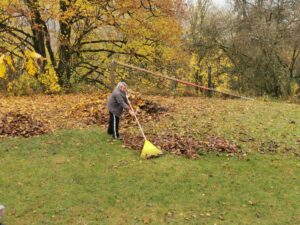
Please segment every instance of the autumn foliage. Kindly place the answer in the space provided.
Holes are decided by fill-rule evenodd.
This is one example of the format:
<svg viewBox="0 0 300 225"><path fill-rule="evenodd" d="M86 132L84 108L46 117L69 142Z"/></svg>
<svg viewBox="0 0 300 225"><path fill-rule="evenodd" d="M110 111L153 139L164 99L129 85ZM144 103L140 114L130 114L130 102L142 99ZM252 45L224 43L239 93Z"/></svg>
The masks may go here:
<svg viewBox="0 0 300 225"><path fill-rule="evenodd" d="M69 88L81 82L91 82L105 88L109 83L109 69L112 59L124 60L132 63L141 62L154 66L173 61L178 62L176 55L182 44L180 37L183 31L180 24L185 12L185 6L181 0L153 1L138 0L122 1L57 0L43 1L27 0L23 1L15 0L11 1L0 1L0 24L1 38L0 51L0 86L2 90L16 95L40 92L51 93L57 93L63 88ZM121 77L125 78L129 74L125 74Z"/></svg>
<svg viewBox="0 0 300 225"><path fill-rule="evenodd" d="M299 68L299 24L300 10L299 1L257 1L253 3L246 1L230 0L231 6L223 10L213 6L211 0L186 1L182 0L107 0L103 1L89 0L2 0L0 4L0 84L1 92L17 95L37 93L48 93L72 92L79 85L89 83L106 90L110 84L110 66L113 60L117 60L170 75L171 76L224 91L244 92L248 95L269 96L289 98L298 98L300 89ZM176 84L163 84L161 80L133 71L116 68L117 80L125 80L154 90L158 87L168 92L177 88Z"/></svg>
<svg viewBox="0 0 300 225"><path fill-rule="evenodd" d="M14 136L28 137L47 134L58 129L69 128L83 128L92 125L102 126L106 128L109 115L106 107L108 94L95 93L92 95L82 95L50 96L20 97L15 99L12 105L9 99L3 100L0 106L6 109L0 113L0 138ZM189 158L197 158L203 152L215 152L231 154L235 154L240 152L239 147L234 143L220 137L214 136L207 136L200 140L192 136L174 134L164 135L159 135L147 134L147 137L156 145L165 151L178 155L182 155ZM162 105L162 104L146 98L137 93L131 94L131 101L142 124L146 124L150 122L156 122L158 125L162 119L168 119L172 113L176 110L176 106ZM136 121L126 112L122 117L121 127L124 134L124 145L136 150L141 151L143 144L143 140L142 136L136 133ZM36 106L38 102L39 107Z"/></svg>

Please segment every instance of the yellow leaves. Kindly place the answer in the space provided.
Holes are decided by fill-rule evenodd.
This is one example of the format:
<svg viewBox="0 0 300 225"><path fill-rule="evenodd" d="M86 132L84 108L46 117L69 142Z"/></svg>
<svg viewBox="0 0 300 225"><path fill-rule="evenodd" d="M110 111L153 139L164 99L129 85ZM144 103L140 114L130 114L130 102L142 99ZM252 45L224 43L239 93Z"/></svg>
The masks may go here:
<svg viewBox="0 0 300 225"><path fill-rule="evenodd" d="M299 86L297 82L292 82L291 85L291 92L293 95L298 94L296 93L298 92L300 88L300 84Z"/></svg>
<svg viewBox="0 0 300 225"><path fill-rule="evenodd" d="M16 70L14 67L12 60L12 58L8 56L7 57L6 55L5 60L7 64L10 68L11 70L15 72Z"/></svg>
<svg viewBox="0 0 300 225"><path fill-rule="evenodd" d="M4 63L4 59L5 55L1 55L3 56L0 56L0 64Z"/></svg>
<svg viewBox="0 0 300 225"><path fill-rule="evenodd" d="M9 82L7 86L7 90L10 94L12 92L15 81L11 81L13 82Z"/></svg>
<svg viewBox="0 0 300 225"><path fill-rule="evenodd" d="M228 57L220 50L213 52L211 52L204 57L200 59L199 58L199 57L195 52L192 56L190 60L190 68L191 70L190 77L193 78L197 71L200 76L202 81L202 85L207 86L208 82L208 67L210 64L211 68L212 81L217 90L228 90L229 88L229 83L230 79L229 75L226 71L232 67L233 67L233 65Z"/></svg>
<svg viewBox="0 0 300 225"><path fill-rule="evenodd" d="M12 94L16 95L29 94L33 94L36 89L37 89L39 85L36 79L32 76L27 73L23 73L19 78L8 83L7 87L7 91Z"/></svg>
<svg viewBox="0 0 300 225"><path fill-rule="evenodd" d="M0 56L0 78L4 78L6 75L6 66L4 62L4 59L5 55L1 55L3 56Z"/></svg>
<svg viewBox="0 0 300 225"><path fill-rule="evenodd" d="M39 77L37 78L28 73L26 73L22 74L19 78L8 83L7 87L7 91L12 94L17 95L27 94L31 94L43 88L45 93L56 93L60 91L61 89L58 83L58 78L55 71L53 67L52 66L43 74L39 75Z"/></svg>
<svg viewBox="0 0 300 225"><path fill-rule="evenodd" d="M10 2L10 0L1 0L0 5L1 9L2 8L9 6Z"/></svg>
<svg viewBox="0 0 300 225"><path fill-rule="evenodd" d="M15 72L16 71L13 65L12 60L10 56L2 55L0 57L0 78L5 78L6 76L7 70L8 68Z"/></svg>
<svg viewBox="0 0 300 225"><path fill-rule="evenodd" d="M67 21L73 18L84 16L86 17L90 17L95 16L98 12L99 14L100 7L96 7L95 3L92 2L87 0L76 0L71 4L67 1L65 1L65 6L63 12L62 10L58 10L58 12L56 16L58 16L60 20Z"/></svg>
<svg viewBox="0 0 300 225"><path fill-rule="evenodd" d="M15 95L30 94L37 92L43 91L46 93L58 93L61 89L58 83L58 78L53 66L47 66L45 69L46 72L42 74L39 73L39 66L37 60L44 60L43 56L33 51L27 50L25 51L24 66L21 75L16 76L16 78L8 83L7 83L6 87L8 92ZM7 65L12 71L16 71L13 65L13 62L11 58L7 56L0 56L0 77L4 77L7 71Z"/></svg>
<svg viewBox="0 0 300 225"><path fill-rule="evenodd" d="M30 58L29 58L26 63L25 66L25 68L28 74L32 76L35 76L36 72L37 74L38 69L36 65L35 64L34 60Z"/></svg>
<svg viewBox="0 0 300 225"><path fill-rule="evenodd" d="M26 50L25 53L26 59L25 68L28 74L32 76L35 76L38 71L38 67L35 60L42 58L43 57L39 54L35 52L28 50Z"/></svg>
<svg viewBox="0 0 300 225"><path fill-rule="evenodd" d="M50 65L46 72L47 73L41 74L38 78L38 80L43 84L46 93L56 93L60 91L61 89L58 83L58 78L56 72L53 67L54 66Z"/></svg>
<svg viewBox="0 0 300 225"><path fill-rule="evenodd" d="M4 63L3 63L1 64L0 65L0 78L5 78L6 74L6 67Z"/></svg>
<svg viewBox="0 0 300 225"><path fill-rule="evenodd" d="M153 55L155 49L151 46L150 45L146 45L144 44L144 40L141 38L136 38L127 43L127 45L123 47L124 51L127 52L134 52L144 56Z"/></svg>
<svg viewBox="0 0 300 225"><path fill-rule="evenodd" d="M74 5L77 9L79 11L83 14L90 15L88 14L96 10L96 7L91 4L90 1L84 0L77 0Z"/></svg>
<svg viewBox="0 0 300 225"><path fill-rule="evenodd" d="M38 59L42 57L40 54L39 54L35 52L28 50L25 51L25 56L29 57L27 58Z"/></svg>
<svg viewBox="0 0 300 225"><path fill-rule="evenodd" d="M225 91L229 89L229 77L227 73L223 73L225 74L220 74L222 75L218 76L218 80L216 80L216 82L218 86L215 88L220 91Z"/></svg>
<svg viewBox="0 0 300 225"><path fill-rule="evenodd" d="M193 53L190 60L190 67L194 70L199 70L200 69L198 63L199 60L197 54Z"/></svg>

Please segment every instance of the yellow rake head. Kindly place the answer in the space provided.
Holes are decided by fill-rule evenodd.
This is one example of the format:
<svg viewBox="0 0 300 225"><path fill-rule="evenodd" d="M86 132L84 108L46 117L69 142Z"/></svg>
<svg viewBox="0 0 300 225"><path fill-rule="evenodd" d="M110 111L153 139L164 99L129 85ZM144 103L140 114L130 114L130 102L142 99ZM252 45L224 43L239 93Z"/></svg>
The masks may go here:
<svg viewBox="0 0 300 225"><path fill-rule="evenodd" d="M145 140L143 148L141 153L141 157L142 159L146 159L158 157L164 153L149 141L147 140Z"/></svg>

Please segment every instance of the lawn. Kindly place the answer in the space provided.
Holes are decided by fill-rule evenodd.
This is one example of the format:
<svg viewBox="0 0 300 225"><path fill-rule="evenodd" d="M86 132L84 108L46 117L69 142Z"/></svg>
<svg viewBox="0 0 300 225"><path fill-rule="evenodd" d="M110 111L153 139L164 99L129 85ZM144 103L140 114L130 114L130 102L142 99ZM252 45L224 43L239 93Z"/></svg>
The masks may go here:
<svg viewBox="0 0 300 225"><path fill-rule="evenodd" d="M267 153L286 152L294 153L300 157L300 106L296 104L289 104L281 102L268 102L256 100L249 101L234 99L202 98L200 97L170 98L152 97L153 101L175 108L175 112L171 112L171 117L164 118L158 122L154 121L150 123L144 124L147 133L151 133L159 135L174 133L182 135L192 135L198 139L202 139L208 135L216 135L227 139L236 143L242 147L243 151L248 153L255 152L263 152Z"/></svg>
<svg viewBox="0 0 300 225"><path fill-rule="evenodd" d="M193 160L168 154L160 158L147 161L140 160L138 152L124 148L120 142L112 142L102 129L95 127L90 127L86 129L76 129L60 130L48 135L26 139L22 138L6 138L0 144L0 202L6 206L5 223L14 225L81 224L97 225L172 224L265 224L300 224L300 162L298 158L289 154L261 154L255 151L242 158L236 157L219 156L213 153L201 155L199 159Z"/></svg>

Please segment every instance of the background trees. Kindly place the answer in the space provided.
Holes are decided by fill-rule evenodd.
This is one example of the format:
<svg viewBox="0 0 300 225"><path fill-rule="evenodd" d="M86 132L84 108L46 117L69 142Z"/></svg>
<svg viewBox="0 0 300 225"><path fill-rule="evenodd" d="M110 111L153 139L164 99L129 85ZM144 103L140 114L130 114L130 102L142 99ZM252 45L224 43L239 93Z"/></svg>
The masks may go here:
<svg viewBox="0 0 300 225"><path fill-rule="evenodd" d="M224 9L215 8L211 0L186 1L182 0L126 0L122 1L104 0L51 0L47 1L35 0L5 0L0 3L0 89L17 93L24 89L34 91L56 92L75 85L82 81L94 83L103 88L108 87L110 62L116 59L185 79L204 85L208 83L208 67L211 67L213 86L218 89L225 89L255 95L269 95L277 97L299 96L300 78L300 61L299 57L300 45L300 3L296 0L230 0L231 5ZM137 81L134 71L118 69L119 78ZM150 77L142 81L148 85L157 85L152 81L148 82Z"/></svg>
<svg viewBox="0 0 300 225"><path fill-rule="evenodd" d="M161 58L170 47L174 48L180 37L181 28L179 19L184 12L184 5L181 1L173 0L162 1L144 0L116 1L108 0L104 1L94 0L51 0L46 2L39 0L15 0L1 2L0 21L1 43L2 54L8 55L14 62L19 60L26 64L28 58L24 52L28 51L39 54L39 59L27 66L22 66L20 61L18 67L26 69L36 67L33 75L37 77L52 68L56 74L58 83L61 87L67 87L79 80L97 82L106 87L109 64L112 58L118 58L130 61L145 61L154 63L157 58ZM22 73L15 76L11 79L7 79L7 86L11 81L20 77Z"/></svg>
<svg viewBox="0 0 300 225"><path fill-rule="evenodd" d="M237 74L240 74L237 85L241 87L242 90L249 89L258 94L270 94L278 97L284 95L289 95L296 92L295 88L297 83L299 84L299 46L300 25L299 21L300 17L299 5L299 1L288 0L250 1L244 1L234 0L236 17L234 27L234 35L229 46L229 54L235 59L235 69ZM241 83L249 83L245 88Z"/></svg>
<svg viewBox="0 0 300 225"><path fill-rule="evenodd" d="M299 48L300 22L299 1L287 0L239 0L231 1L232 5L232 9L228 8L228 12L220 11L216 14L217 10L212 8L209 0L198 0L196 4L192 7L192 13L190 31L190 42L192 51L197 55L197 59L198 70L196 68L196 75L200 70L205 72L205 69L201 69L201 62L206 56L210 58L207 62L214 64L213 68L215 72L214 76L216 80L219 74L225 73L225 77L221 78L221 83L231 89L256 95L271 95L276 97L294 95L299 92ZM222 60L226 62L222 65Z"/></svg>

